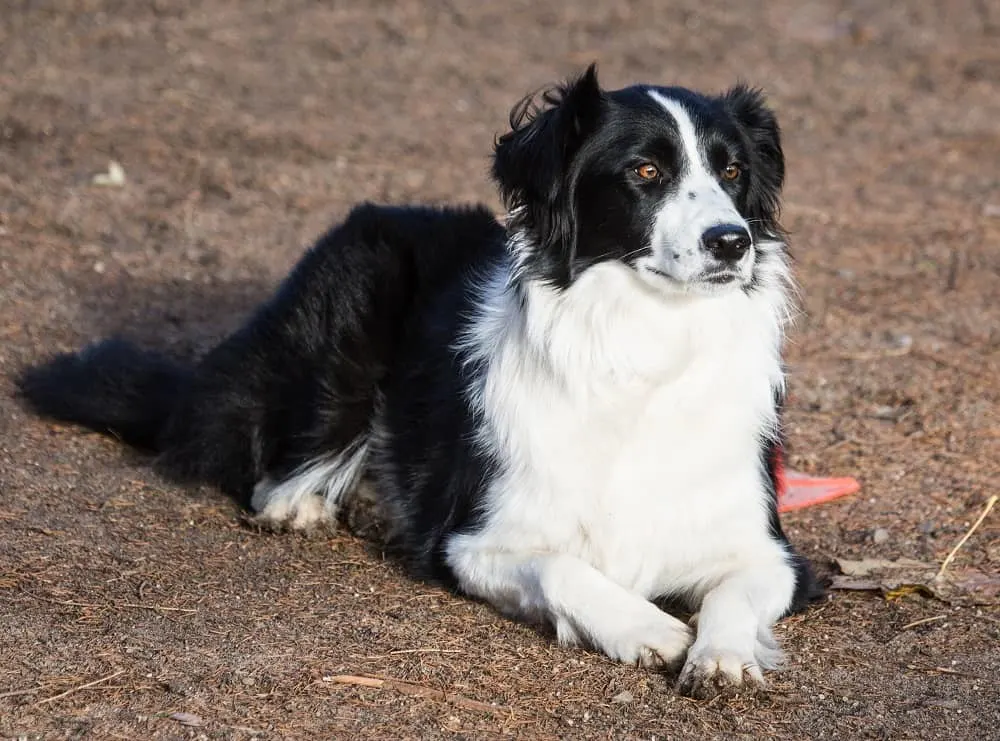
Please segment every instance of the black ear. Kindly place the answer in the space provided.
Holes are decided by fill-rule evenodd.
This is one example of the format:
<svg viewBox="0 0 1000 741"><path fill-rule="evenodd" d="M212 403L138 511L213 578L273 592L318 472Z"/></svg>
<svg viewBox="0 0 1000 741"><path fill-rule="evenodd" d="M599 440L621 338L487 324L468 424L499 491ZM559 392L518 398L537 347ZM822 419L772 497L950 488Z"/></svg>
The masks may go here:
<svg viewBox="0 0 1000 741"><path fill-rule="evenodd" d="M597 80L596 65L591 65L580 78L544 92L539 103L534 95L528 96L511 111L511 130L496 141L492 172L505 204L512 215L512 227L528 230L534 243L529 247L535 253L527 266L559 284L566 284L572 279L572 262L575 251L575 212L572 161L601 116L603 97Z"/></svg>
<svg viewBox="0 0 1000 741"><path fill-rule="evenodd" d="M779 126L775 114L766 104L764 96L760 90L740 85L728 91L722 98L723 104L735 118L749 140L752 161L749 163L752 177L748 197L748 207L752 218L760 219L773 232L781 231L777 221L780 202L780 193L784 182L785 166Z"/></svg>

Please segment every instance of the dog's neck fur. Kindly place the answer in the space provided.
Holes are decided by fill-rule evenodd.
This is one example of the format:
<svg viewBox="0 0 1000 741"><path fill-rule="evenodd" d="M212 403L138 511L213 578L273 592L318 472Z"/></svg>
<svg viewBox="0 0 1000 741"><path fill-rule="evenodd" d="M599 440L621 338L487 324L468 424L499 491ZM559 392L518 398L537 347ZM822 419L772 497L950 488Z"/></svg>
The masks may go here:
<svg viewBox="0 0 1000 741"><path fill-rule="evenodd" d="M662 386L678 373L710 343L725 342L725 334L753 331L771 359L774 370L771 383L777 393L783 390L780 354L784 333L792 317L794 290L782 242L760 242L753 286L712 295L663 291L642 279L635 270L616 260L598 264L585 269L567 289L557 288L530 276L520 269L530 236L518 230L508 237L508 258L484 287L485 299L478 328L490 332L493 344L515 332L524 349L567 389L581 383L589 393L611 381L633 385L644 382Z"/></svg>

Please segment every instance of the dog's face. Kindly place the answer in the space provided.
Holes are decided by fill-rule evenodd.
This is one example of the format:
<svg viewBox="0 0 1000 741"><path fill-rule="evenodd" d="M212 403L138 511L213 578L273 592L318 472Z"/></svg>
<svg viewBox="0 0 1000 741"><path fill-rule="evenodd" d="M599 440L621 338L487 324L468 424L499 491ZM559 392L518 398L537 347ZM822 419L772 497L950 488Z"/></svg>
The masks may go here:
<svg viewBox="0 0 1000 741"><path fill-rule="evenodd" d="M519 267L529 275L565 288L590 265L616 259L632 267L645 281L666 291L716 293L753 285L756 266L781 233L776 213L784 169L778 125L758 92L740 86L719 97L707 97L684 89L641 86L610 92L600 90L593 66L579 80L545 95L542 110L529 110L527 101L512 114L512 131L498 140L493 171L511 213L511 227L525 234L517 243Z"/></svg>

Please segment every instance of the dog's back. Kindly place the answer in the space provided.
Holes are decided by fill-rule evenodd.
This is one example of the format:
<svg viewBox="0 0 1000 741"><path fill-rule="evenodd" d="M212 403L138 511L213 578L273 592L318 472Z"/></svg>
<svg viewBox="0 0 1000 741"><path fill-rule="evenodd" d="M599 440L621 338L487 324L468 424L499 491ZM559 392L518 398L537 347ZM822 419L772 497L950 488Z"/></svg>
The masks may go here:
<svg viewBox="0 0 1000 741"><path fill-rule="evenodd" d="M360 471L380 386L393 366L397 350L431 299L457 290L489 252L502 250L504 231L487 209L394 208L365 205L355 208L342 224L321 237L269 300L242 327L191 368L117 339L105 340L78 353L62 355L21 375L22 396L40 413L117 436L130 444L156 451L158 468L171 479L216 485L259 512L266 511L267 501L297 478L313 492L349 486Z"/></svg>

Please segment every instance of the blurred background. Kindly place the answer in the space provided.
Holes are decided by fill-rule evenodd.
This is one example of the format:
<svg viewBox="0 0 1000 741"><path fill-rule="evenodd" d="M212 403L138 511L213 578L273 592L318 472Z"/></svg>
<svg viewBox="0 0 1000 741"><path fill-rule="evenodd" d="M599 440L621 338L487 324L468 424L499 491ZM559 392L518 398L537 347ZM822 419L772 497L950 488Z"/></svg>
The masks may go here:
<svg viewBox="0 0 1000 741"><path fill-rule="evenodd" d="M239 524L234 508L214 492L188 492L158 481L143 461L100 437L30 419L13 397L12 375L25 364L115 331L183 355L203 351L229 329L284 275L306 246L357 202L498 202L487 176L493 137L504 131L510 106L531 90L578 73L595 60L606 88L644 82L720 91L740 80L765 88L783 126L788 173L784 212L802 292L802 313L790 341L789 462L810 473L856 475L862 493L786 517L793 540L828 573L838 558L910 559L936 565L978 517L1000 467L1000 3L968 0L731 3L705 0L536 2L235 0L4 0L0 22L0 623L0 735L56 733L82 738L267 737L578 737L996 738L1000 713L992 687L1000 662L1000 616L988 591L947 600L844 592L781 629L791 660L768 699L697 706L674 696L663 679L562 648L530 628L513 626L481 607L409 582L364 542L344 534L310 540L261 534ZM995 513L957 554L954 567L975 570L995 590L1000 557ZM377 675L408 683L373 689L322 681L335 673ZM497 704L492 712L433 692ZM92 689L73 688L112 675Z"/></svg>

